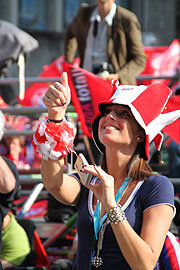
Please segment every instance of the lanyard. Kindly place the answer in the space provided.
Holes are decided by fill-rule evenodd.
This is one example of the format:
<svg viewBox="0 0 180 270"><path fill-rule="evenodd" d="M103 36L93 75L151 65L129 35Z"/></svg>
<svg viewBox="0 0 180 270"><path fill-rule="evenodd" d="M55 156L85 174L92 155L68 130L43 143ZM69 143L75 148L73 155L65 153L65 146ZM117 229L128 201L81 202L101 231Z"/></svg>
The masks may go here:
<svg viewBox="0 0 180 270"><path fill-rule="evenodd" d="M99 209L99 200L97 200L97 204L95 209L93 218L94 228L96 240L98 239L98 233L103 224L103 223L107 217L107 213L105 213L103 217L100 220ZM130 179L126 177L125 180L124 180L116 194L115 198L116 202L118 202L127 186L130 181Z"/></svg>

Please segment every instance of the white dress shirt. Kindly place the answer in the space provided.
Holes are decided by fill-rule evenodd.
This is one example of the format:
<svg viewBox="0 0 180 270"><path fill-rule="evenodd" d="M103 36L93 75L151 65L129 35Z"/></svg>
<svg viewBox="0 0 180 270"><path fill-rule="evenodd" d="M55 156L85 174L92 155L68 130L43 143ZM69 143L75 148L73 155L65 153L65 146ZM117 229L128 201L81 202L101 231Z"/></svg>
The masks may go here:
<svg viewBox="0 0 180 270"><path fill-rule="evenodd" d="M102 62L107 62L108 58L107 57L107 37L108 25L112 26L113 18L115 16L116 10L116 5L114 2L112 8L103 21L102 22L98 12L98 8L95 8L90 19L91 24L89 30L86 43L85 55L84 59L83 68L91 72L92 72L93 63L94 64L102 64ZM94 22L96 21L98 22L97 33L96 37L95 38L93 34L94 26Z"/></svg>

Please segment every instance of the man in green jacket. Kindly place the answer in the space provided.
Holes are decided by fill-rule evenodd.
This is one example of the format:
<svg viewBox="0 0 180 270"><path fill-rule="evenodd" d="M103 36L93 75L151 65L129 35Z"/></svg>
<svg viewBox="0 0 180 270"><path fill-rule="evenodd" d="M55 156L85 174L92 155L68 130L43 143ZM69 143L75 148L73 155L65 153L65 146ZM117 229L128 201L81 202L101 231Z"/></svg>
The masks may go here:
<svg viewBox="0 0 180 270"><path fill-rule="evenodd" d="M111 80L118 79L123 84L129 84L136 85L136 77L144 70L146 59L143 49L140 24L135 14L128 10L116 5L114 0L98 0L96 5L91 6L85 5L81 6L77 14L68 27L65 36L65 61L72 64L72 63L77 51L80 58L80 66L85 69L107 80Z"/></svg>

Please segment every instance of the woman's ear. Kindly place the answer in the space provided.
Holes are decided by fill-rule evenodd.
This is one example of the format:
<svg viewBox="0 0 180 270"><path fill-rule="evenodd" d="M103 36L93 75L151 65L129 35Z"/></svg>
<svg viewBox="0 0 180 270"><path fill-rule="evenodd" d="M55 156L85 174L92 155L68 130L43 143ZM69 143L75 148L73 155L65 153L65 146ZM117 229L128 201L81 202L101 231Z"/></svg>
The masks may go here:
<svg viewBox="0 0 180 270"><path fill-rule="evenodd" d="M144 132L141 132L136 139L137 142L143 142L145 140L145 136Z"/></svg>

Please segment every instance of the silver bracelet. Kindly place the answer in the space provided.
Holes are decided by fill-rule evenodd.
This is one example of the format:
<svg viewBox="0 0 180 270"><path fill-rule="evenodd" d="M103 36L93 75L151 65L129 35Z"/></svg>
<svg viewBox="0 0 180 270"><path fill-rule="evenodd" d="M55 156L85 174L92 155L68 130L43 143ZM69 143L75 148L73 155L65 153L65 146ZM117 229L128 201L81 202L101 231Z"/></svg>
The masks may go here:
<svg viewBox="0 0 180 270"><path fill-rule="evenodd" d="M120 223L121 222L122 222L127 219L123 210L122 209L120 204L117 205L111 209L109 210L111 211L107 212L107 215L111 223L116 224Z"/></svg>

